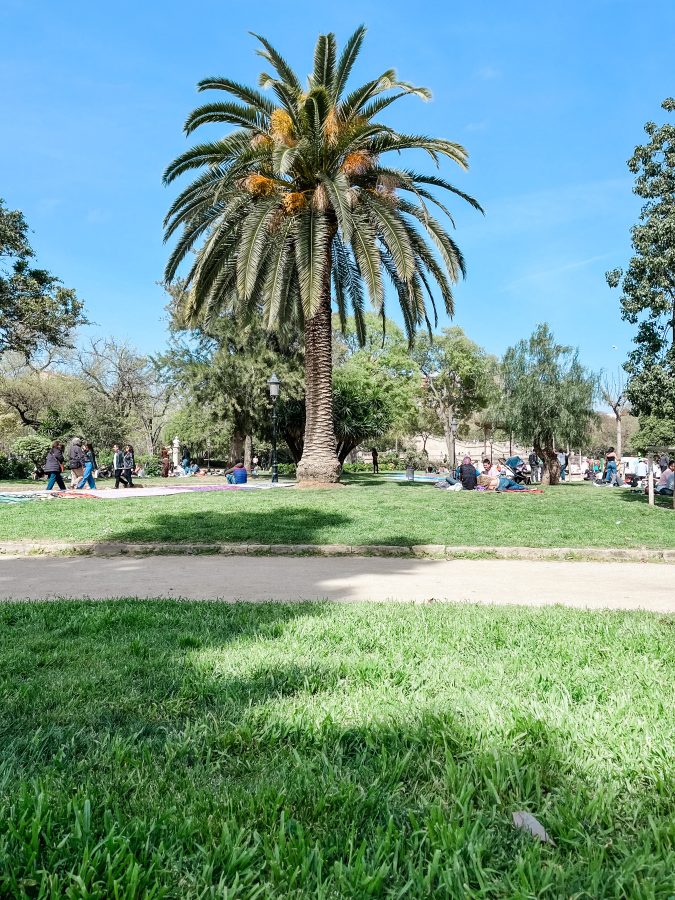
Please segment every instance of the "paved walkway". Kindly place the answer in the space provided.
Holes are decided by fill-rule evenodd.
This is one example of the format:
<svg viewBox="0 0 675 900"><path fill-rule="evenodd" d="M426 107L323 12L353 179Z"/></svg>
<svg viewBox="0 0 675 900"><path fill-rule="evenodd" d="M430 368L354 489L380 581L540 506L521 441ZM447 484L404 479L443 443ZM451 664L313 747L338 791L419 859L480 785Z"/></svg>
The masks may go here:
<svg viewBox="0 0 675 900"><path fill-rule="evenodd" d="M141 597L168 597L233 600L315 600L348 601L375 600L461 602L538 605L561 604L578 607L650 610L675 613L675 566L632 563L564 562L529 560L443 560L351 557L347 558L166 556L131 558L0 558L0 600L25 599Z"/></svg>

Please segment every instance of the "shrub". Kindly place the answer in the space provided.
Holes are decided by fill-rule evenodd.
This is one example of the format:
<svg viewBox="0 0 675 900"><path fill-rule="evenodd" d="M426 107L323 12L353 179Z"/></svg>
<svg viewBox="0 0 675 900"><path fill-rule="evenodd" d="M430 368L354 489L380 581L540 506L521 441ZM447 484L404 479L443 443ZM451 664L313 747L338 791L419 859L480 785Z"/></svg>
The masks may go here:
<svg viewBox="0 0 675 900"><path fill-rule="evenodd" d="M278 463L278 471L279 475L294 477L296 476L296 465L292 463Z"/></svg>
<svg viewBox="0 0 675 900"><path fill-rule="evenodd" d="M151 454L143 454L136 457L136 463L144 468L147 476L156 477L161 475L161 462L159 458Z"/></svg>
<svg viewBox="0 0 675 900"><path fill-rule="evenodd" d="M33 469L33 463L28 459L21 459L11 455L4 454L0 454L0 480L21 480L29 478Z"/></svg>
<svg viewBox="0 0 675 900"><path fill-rule="evenodd" d="M35 466L41 466L45 461L47 453L50 448L52 443L50 439L39 435L33 434L18 438L13 445L14 454L21 460L28 460Z"/></svg>

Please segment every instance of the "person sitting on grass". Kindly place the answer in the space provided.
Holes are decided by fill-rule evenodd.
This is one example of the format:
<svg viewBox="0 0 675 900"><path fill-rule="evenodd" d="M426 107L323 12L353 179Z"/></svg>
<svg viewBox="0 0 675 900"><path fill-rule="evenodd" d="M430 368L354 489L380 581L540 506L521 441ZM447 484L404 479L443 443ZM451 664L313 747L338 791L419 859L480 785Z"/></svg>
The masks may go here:
<svg viewBox="0 0 675 900"><path fill-rule="evenodd" d="M472 462L470 457L467 454L463 459L458 471L459 479L464 490L475 490L477 483L477 476L476 469Z"/></svg>
<svg viewBox="0 0 675 900"><path fill-rule="evenodd" d="M243 461L239 459L232 468L225 470L225 474L228 484L243 484L247 483L247 471Z"/></svg>
<svg viewBox="0 0 675 900"><path fill-rule="evenodd" d="M675 488L675 459L671 459L669 462L668 467L663 471L655 488L655 493L664 496L673 496Z"/></svg>

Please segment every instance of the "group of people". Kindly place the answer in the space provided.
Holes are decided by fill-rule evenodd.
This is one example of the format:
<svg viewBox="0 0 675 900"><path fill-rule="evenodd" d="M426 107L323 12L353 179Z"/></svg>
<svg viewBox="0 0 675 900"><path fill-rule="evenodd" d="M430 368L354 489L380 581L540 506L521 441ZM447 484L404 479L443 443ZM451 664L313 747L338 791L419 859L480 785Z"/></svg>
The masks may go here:
<svg viewBox="0 0 675 900"><path fill-rule="evenodd" d="M95 451L92 442L83 442L78 436L72 439L68 455L67 467L70 471L70 489L80 490L85 488L96 489L95 474L98 468ZM136 470L133 447L127 443L122 450L120 445L114 444L112 448L112 474L114 474L116 490L122 483L125 488L134 487L132 477ZM48 478L46 490L53 491L55 484L61 492L67 490L63 475L66 469L65 446L63 442L56 440L48 451L43 469Z"/></svg>
<svg viewBox="0 0 675 900"><path fill-rule="evenodd" d="M459 491L460 490L517 491L527 490L525 484L517 482L512 476L512 472L505 466L498 463L493 463L488 457L484 458L480 467L472 462L471 457L467 455L462 459L462 463L456 468L455 472L447 474L444 478L436 483L437 487Z"/></svg>
<svg viewBox="0 0 675 900"><path fill-rule="evenodd" d="M93 446L90 442L83 443L80 438L73 438L69 453L68 466L70 473L70 488L81 489L87 486L95 490L96 486L93 473L96 469L96 458ZM48 478L46 490L51 492L56 484L61 492L66 490L63 474L66 468L64 455L65 445L62 441L55 440L48 452L43 469Z"/></svg>
<svg viewBox="0 0 675 900"><path fill-rule="evenodd" d="M618 458L614 447L610 447L605 455L604 460L596 459L588 459L584 478L599 486L626 486L648 490L647 478L649 474L649 461L645 458L640 458L632 466L628 460L622 464ZM673 496L675 476L675 462L664 453L653 465L652 473L655 479L655 493L665 496Z"/></svg>

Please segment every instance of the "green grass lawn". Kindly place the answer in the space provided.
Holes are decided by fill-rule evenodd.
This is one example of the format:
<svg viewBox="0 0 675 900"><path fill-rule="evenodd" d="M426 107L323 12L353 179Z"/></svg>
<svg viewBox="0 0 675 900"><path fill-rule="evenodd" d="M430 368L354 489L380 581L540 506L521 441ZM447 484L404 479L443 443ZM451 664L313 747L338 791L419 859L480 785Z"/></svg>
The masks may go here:
<svg viewBox="0 0 675 900"><path fill-rule="evenodd" d="M0 897L59 898L362 898L366 897L669 898L675 893L675 836L674 619L647 614L448 606L228 605L121 601L105 603L12 604L0 609ZM521 809L535 814L554 838L554 848L513 830L510 815Z"/></svg>
<svg viewBox="0 0 675 900"><path fill-rule="evenodd" d="M0 506L0 540L49 539L72 541L75 546L80 540L157 541L168 545L179 542L227 542L332 544L436 544L480 546L498 545L648 548L675 548L675 521L670 503L650 509L642 497L625 490L595 488L586 484L564 485L527 495L437 491L429 484L393 483L370 477L351 477L342 489L222 492L112 501L70 500Z"/></svg>

